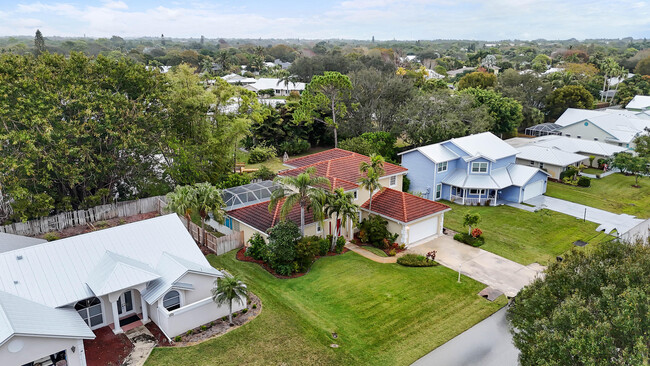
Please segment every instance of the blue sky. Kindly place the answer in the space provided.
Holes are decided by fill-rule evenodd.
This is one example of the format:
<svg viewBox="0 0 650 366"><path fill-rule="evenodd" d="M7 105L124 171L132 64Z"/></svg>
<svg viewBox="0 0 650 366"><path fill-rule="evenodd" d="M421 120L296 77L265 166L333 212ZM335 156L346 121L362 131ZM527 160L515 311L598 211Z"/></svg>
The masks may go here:
<svg viewBox="0 0 650 366"><path fill-rule="evenodd" d="M19 35L32 35L38 27L45 35L107 37L117 35L125 37L158 36L162 33L171 37L197 37L203 35L209 38L330 38L369 39L374 35L378 40L395 39L474 39L487 40L518 39L619 38L629 36L637 38L650 37L650 1L634 0L477 0L464 1L444 0L332 0L306 1L268 0L213 1L207 0L146 0L140 1L118 0L22 1L0 0L0 36Z"/></svg>

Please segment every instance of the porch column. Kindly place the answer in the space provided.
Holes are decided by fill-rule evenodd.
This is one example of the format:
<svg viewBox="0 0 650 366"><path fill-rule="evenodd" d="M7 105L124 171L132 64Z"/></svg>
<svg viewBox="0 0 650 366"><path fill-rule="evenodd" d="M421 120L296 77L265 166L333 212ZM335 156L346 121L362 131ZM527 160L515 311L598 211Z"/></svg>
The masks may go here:
<svg viewBox="0 0 650 366"><path fill-rule="evenodd" d="M467 189L465 188L463 188L463 197L462 202L463 206L465 204L465 200L467 193Z"/></svg>
<svg viewBox="0 0 650 366"><path fill-rule="evenodd" d="M495 189L495 194L493 206L496 206L497 205L498 195L498 190Z"/></svg>
<svg viewBox="0 0 650 366"><path fill-rule="evenodd" d="M142 295L141 291L140 294L141 303L142 311L142 323L145 324L149 322L148 311L148 307L146 302Z"/></svg>
<svg viewBox="0 0 650 366"><path fill-rule="evenodd" d="M121 333L123 332L120 326L119 321L119 316L118 312L117 299L116 300L111 302L111 304L113 316L114 327L113 332L116 334Z"/></svg>

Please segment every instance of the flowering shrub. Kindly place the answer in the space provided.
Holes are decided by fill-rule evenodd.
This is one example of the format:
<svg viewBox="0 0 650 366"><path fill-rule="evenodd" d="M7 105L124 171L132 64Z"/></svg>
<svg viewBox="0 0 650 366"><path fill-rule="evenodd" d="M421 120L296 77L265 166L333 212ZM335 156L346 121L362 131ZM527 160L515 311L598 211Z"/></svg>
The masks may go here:
<svg viewBox="0 0 650 366"><path fill-rule="evenodd" d="M434 250L429 252L426 255L426 259L430 261L434 261L437 253L438 252Z"/></svg>
<svg viewBox="0 0 650 366"><path fill-rule="evenodd" d="M483 234L482 230L481 230L478 228L474 228L471 233L471 236L475 238L477 238Z"/></svg>

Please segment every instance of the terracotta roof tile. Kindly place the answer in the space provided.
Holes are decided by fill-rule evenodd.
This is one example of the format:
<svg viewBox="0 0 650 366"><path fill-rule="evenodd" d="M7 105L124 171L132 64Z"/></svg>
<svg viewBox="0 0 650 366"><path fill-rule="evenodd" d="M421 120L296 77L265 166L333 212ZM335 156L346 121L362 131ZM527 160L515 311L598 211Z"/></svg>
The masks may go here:
<svg viewBox="0 0 650 366"><path fill-rule="evenodd" d="M280 209L284 200L281 200L270 213L269 210L269 201L263 202L240 208L227 212L228 215L264 233L270 228L274 226L281 221ZM293 221L296 225L300 226L300 205L295 205L286 217L287 220ZM305 213L305 226L314 223L313 214L308 209Z"/></svg>
<svg viewBox="0 0 650 366"><path fill-rule="evenodd" d="M438 212L446 210L450 208L449 206L433 201L426 199L407 193L388 188L384 188L373 196L372 205L372 212L406 223L411 222ZM367 200L361 207L367 210L371 200Z"/></svg>
<svg viewBox="0 0 650 366"><path fill-rule="evenodd" d="M283 164L293 167L301 167L324 161L342 157L350 156L356 153L341 149L336 148L309 155L288 160Z"/></svg>

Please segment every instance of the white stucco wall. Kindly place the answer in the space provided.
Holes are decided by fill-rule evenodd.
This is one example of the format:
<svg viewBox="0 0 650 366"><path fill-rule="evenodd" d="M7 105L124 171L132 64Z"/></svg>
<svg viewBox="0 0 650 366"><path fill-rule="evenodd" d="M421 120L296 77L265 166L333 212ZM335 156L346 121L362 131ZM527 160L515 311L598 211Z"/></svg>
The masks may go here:
<svg viewBox="0 0 650 366"><path fill-rule="evenodd" d="M579 135L581 139L594 140L594 138L597 138L599 142L607 142L606 139L609 138L613 138L613 136L591 123L588 123L588 126L584 126L584 122L580 122L564 127L559 130L564 136L569 136L573 138L578 138Z"/></svg>
<svg viewBox="0 0 650 366"><path fill-rule="evenodd" d="M229 310L227 305L219 306L212 301L211 296L196 302L182 307L171 312L167 312L164 308L160 307L156 309L158 321L155 323L170 337L174 337L185 333L186 331L228 315ZM247 307L245 299L241 303L233 302L233 313Z"/></svg>
<svg viewBox="0 0 650 366"><path fill-rule="evenodd" d="M80 366L85 365L85 353L82 340L62 338L28 337L21 336L15 336L0 347L0 365L5 366L19 366L59 352L65 350L69 366ZM10 352L9 349L19 347L22 342L22 348L16 352ZM70 349L75 346L75 353Z"/></svg>

